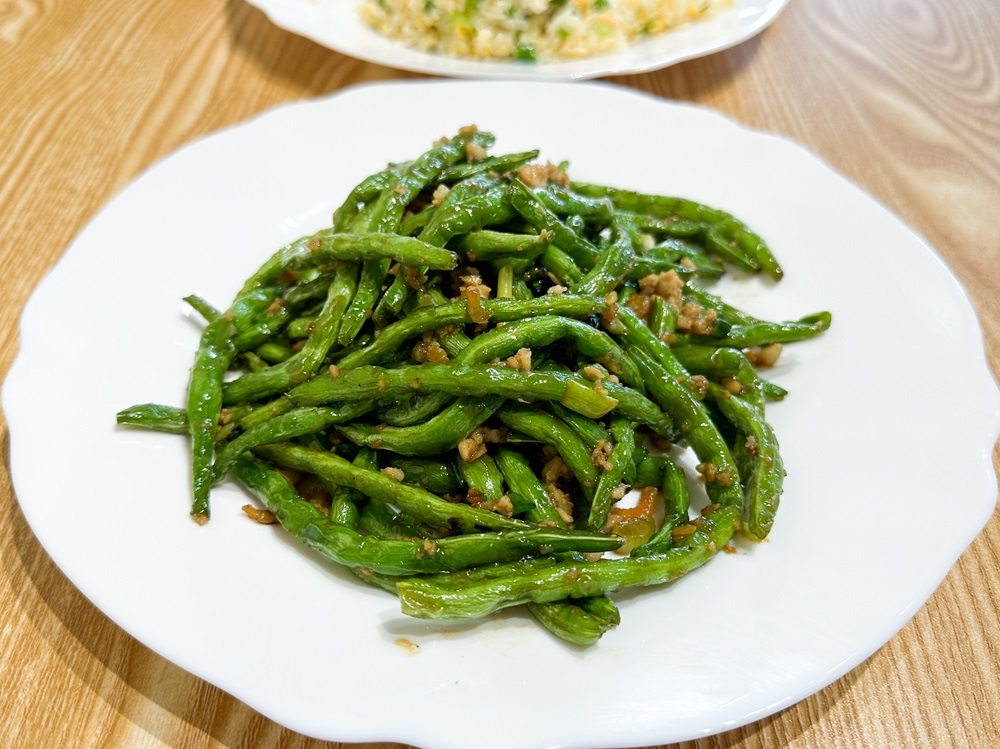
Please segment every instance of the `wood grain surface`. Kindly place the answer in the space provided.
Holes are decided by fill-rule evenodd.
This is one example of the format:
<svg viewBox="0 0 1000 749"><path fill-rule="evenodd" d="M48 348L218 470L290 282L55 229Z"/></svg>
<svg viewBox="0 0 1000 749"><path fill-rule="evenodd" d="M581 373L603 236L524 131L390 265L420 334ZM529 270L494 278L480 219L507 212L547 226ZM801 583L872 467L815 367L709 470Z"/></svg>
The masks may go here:
<svg viewBox="0 0 1000 749"><path fill-rule="evenodd" d="M279 104L321 95L355 83L417 76L345 57L276 27L242 0L137 3L120 0L0 0L0 263L3 291L0 313L0 378L6 374L18 350L18 317L32 290L94 213L141 171L182 144ZM967 289L983 324L987 360L1000 373L1000 4L993 0L794 0L770 29L736 48L660 71L611 79L620 85L715 108L750 127L777 133L798 141L885 204L937 249ZM5 458L0 475L0 747L333 747L282 728L219 690L175 667L118 629L70 584L36 541L17 505ZM820 692L775 716L722 735L684 744L689 749L838 749L862 747L994 747L1000 734L1000 522L995 515L927 604L894 638L861 666ZM5 422L0 434L7 457L8 437Z"/></svg>

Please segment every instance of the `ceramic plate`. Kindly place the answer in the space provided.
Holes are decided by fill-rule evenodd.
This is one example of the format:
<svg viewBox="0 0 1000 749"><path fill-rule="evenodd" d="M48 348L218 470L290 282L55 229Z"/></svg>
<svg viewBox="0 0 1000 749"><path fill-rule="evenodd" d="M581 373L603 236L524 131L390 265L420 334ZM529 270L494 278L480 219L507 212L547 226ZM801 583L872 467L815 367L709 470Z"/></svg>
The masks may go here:
<svg viewBox="0 0 1000 749"><path fill-rule="evenodd" d="M731 7L708 19L690 24L617 53L571 61L531 64L508 61L483 61L459 59L416 51L377 34L360 20L357 10L362 3L356 0L247 0L251 4L264 11L274 24L341 53L386 66L443 76L485 78L568 80L646 72L732 47L758 34L774 20L787 4L789 0L734 0Z"/></svg>
<svg viewBox="0 0 1000 749"><path fill-rule="evenodd" d="M28 522L59 567L108 616L150 648L297 732L337 741L401 741L429 749L532 749L645 746L710 735L765 717L823 688L875 652L917 611L984 525L997 498L990 453L1000 427L1000 398L984 360L981 331L965 293L935 252L883 207L794 143L742 127L706 109L674 104L603 84L426 82L359 87L322 100L287 106L186 146L142 175L93 219L33 295L22 316L21 349L3 390L15 491ZM519 609L476 623L431 623L403 617L395 599L323 561L275 528L255 525L239 510L248 498L231 484L214 492L212 521L202 528L190 521L186 439L115 427L115 412L141 401L181 404L201 322L180 300L192 292L225 307L246 277L276 248L323 225L353 185L388 162L410 158L469 122L496 133L496 153L540 148L544 159L569 162L574 178L690 197L734 212L770 241L787 274L781 283L733 279L721 291L730 301L766 318L792 319L823 308L833 312L833 328L819 339L789 346L771 377L791 393L768 413L781 442L789 477L775 527L767 542L722 556L671 585L616 595L624 621L592 648L572 648L552 638ZM524 106L559 112L560 117L524 119Z"/></svg>

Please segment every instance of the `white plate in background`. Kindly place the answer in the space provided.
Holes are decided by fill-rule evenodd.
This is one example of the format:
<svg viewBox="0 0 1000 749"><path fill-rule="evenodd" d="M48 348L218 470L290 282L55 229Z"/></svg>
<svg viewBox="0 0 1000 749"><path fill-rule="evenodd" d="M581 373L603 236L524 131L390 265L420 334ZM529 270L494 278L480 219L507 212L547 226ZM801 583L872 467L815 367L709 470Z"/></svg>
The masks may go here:
<svg viewBox="0 0 1000 749"><path fill-rule="evenodd" d="M658 745L717 733L763 718L823 688L879 649L918 610L986 522L997 499L991 452L1000 427L1000 397L985 362L980 328L965 293L936 253L886 209L796 144L744 128L708 109L675 104L604 84L466 82L445 81L358 86L328 98L286 106L186 146L157 164L111 201L83 230L27 303L21 324L21 349L3 388L14 487L23 512L42 545L71 581L115 622L150 648L297 732L335 741L399 741L430 749L545 749ZM730 281L722 292L730 301L764 317L790 319L824 308L833 312L833 326L823 337L789 346L771 377L791 393L767 412L780 440L789 477L775 526L767 542L714 560L672 585L617 594L624 621L594 646L583 650L558 642L516 609L477 623L427 623L402 616L395 599L325 562L275 528L255 525L239 510L247 496L229 483L213 492L213 520L202 528L190 521L188 448L184 438L115 427L115 412L141 401L181 404L201 324L180 299L196 292L222 308L273 249L323 225L353 185L389 162L409 159L469 122L498 135L494 153L540 148L544 159L569 162L573 178L693 198L733 212L768 240L786 271L782 282ZM524 106L558 112L558 117L524 119Z"/></svg>
<svg viewBox="0 0 1000 749"><path fill-rule="evenodd" d="M516 80L580 80L606 76L647 72L726 49L743 42L761 32L780 14L790 0L735 0L731 6L708 18L678 28L615 53L569 61L529 63L464 59L417 51L376 33L359 18L358 9L362 3L357 0L246 0L263 11L274 24L343 54L390 67L443 76Z"/></svg>

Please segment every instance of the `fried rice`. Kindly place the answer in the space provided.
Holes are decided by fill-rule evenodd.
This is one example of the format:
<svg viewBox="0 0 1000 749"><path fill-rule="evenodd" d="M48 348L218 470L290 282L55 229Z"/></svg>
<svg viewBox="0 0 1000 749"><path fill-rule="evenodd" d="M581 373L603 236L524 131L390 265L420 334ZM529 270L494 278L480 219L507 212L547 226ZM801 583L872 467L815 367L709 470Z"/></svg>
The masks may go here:
<svg viewBox="0 0 1000 749"><path fill-rule="evenodd" d="M656 36L684 24L701 19L731 4L731 0L367 0L361 7L362 19L379 33L418 50L458 57L478 59L517 59L527 61L549 61L570 59L615 52L644 39Z"/></svg>

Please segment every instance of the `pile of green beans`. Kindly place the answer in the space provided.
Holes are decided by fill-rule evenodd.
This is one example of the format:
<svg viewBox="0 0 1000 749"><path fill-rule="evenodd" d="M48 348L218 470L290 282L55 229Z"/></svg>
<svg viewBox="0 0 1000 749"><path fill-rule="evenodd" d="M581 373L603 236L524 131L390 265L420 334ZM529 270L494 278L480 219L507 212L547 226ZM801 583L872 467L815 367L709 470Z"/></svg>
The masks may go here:
<svg viewBox="0 0 1000 749"><path fill-rule="evenodd" d="M192 449L192 515L200 524L209 520L211 487L233 479L258 501L243 508L261 522L277 522L316 552L353 570L359 579L398 595L403 613L422 618L472 618L522 603L547 630L574 644L592 644L621 618L610 595L627 586L663 584L703 564L740 533L762 540L774 521L785 473L774 433L763 416L766 402L785 397L784 390L760 376L761 363L782 344L813 338L831 324L826 311L791 322L765 322L731 306L709 290L730 266L781 280L782 269L763 239L726 211L686 200L569 181L564 165L540 164L537 151L489 156L494 136L469 126L408 162L390 165L357 184L334 214L331 226L282 247L252 275L224 311L193 295L186 300L206 321L194 361L185 406L139 404L118 413L119 424L188 435ZM642 506L622 507L621 500L638 490ZM682 467L681 454L694 455L698 472Z"/></svg>

